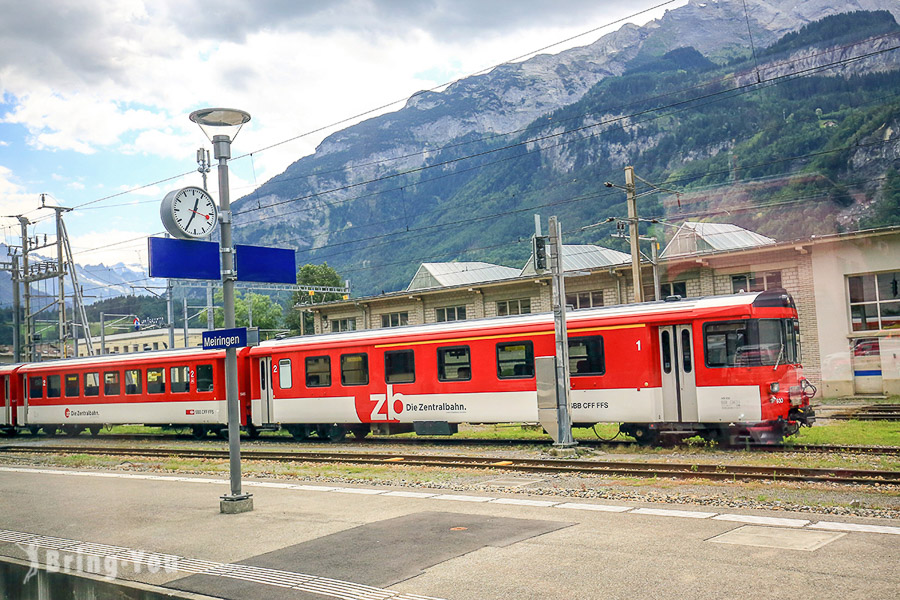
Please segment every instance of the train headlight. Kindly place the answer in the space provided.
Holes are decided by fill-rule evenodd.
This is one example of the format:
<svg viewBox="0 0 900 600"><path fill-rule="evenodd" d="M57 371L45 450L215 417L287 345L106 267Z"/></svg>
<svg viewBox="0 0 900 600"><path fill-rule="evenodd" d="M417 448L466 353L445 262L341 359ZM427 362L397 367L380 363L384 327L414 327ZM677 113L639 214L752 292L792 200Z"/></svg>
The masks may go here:
<svg viewBox="0 0 900 600"><path fill-rule="evenodd" d="M774 394L778 393L780 390L780 383L778 382L774 382L770 384L770 392Z"/></svg>

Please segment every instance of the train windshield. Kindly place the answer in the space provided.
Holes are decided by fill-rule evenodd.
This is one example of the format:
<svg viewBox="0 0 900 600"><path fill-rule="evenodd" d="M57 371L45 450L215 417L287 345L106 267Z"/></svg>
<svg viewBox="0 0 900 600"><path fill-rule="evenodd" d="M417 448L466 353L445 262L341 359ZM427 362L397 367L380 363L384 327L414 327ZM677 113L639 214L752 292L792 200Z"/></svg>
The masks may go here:
<svg viewBox="0 0 900 600"><path fill-rule="evenodd" d="M707 367L735 367L776 366L782 364L798 364L800 360L799 329L797 319L751 319L739 321L711 322L704 324L704 343Z"/></svg>

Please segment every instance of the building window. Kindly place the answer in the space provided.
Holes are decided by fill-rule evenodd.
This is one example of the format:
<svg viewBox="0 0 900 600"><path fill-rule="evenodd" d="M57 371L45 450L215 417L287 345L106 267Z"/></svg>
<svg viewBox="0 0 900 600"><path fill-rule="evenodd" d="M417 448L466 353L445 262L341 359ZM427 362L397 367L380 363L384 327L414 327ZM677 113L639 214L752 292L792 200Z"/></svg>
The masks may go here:
<svg viewBox="0 0 900 600"><path fill-rule="evenodd" d="M466 306L457 306L453 307L436 308L436 322L442 322L457 321L466 320Z"/></svg>
<svg viewBox="0 0 900 600"><path fill-rule="evenodd" d="M847 277L849 291L852 331L900 329L900 271Z"/></svg>
<svg viewBox="0 0 900 600"><path fill-rule="evenodd" d="M330 320L331 330L334 332L355 331L357 329L356 322L356 317L350 318L336 319Z"/></svg>
<svg viewBox="0 0 900 600"><path fill-rule="evenodd" d="M748 292L759 292L771 289L782 287L781 271L772 271L760 273L736 275L732 276L732 285L733 293Z"/></svg>
<svg viewBox="0 0 900 600"><path fill-rule="evenodd" d="M525 298L523 299L518 299L498 301L497 304L497 315L500 316L526 314L531 313L530 298Z"/></svg>
<svg viewBox="0 0 900 600"><path fill-rule="evenodd" d="M566 302L567 306L573 307L575 310L603 306L603 296L602 291L585 291L581 292L566 293Z"/></svg>
<svg viewBox="0 0 900 600"><path fill-rule="evenodd" d="M679 296L682 298L687 298L686 287L686 282L682 281L678 282L664 283L660 285L661 299L664 299L670 296Z"/></svg>
<svg viewBox="0 0 900 600"><path fill-rule="evenodd" d="M381 314L382 328L404 326L408 324L408 312L397 312L397 313Z"/></svg>

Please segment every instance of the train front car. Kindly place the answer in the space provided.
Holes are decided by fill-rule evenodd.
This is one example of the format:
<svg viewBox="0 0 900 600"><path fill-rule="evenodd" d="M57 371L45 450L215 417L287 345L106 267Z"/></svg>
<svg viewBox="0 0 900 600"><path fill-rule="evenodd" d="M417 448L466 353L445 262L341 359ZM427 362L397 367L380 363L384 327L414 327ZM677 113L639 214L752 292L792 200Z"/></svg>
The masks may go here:
<svg viewBox="0 0 900 600"><path fill-rule="evenodd" d="M676 439L698 434L708 439L727 444L746 443L780 443L784 437L796 433L801 425L811 426L816 418L809 402L816 389L802 375L799 327L796 308L792 298L785 290L777 289L759 293L707 298L672 303L672 313L667 322L653 326L657 336L664 418L658 423L626 423L621 426L622 431L648 443L667 437Z"/></svg>
<svg viewBox="0 0 900 600"><path fill-rule="evenodd" d="M17 372L21 385L25 415L18 423L36 433L40 428L48 435L62 434L75 435L87 429L96 435L104 425L124 424L167 425L192 427L196 435L205 435L207 431L219 431L226 423L224 383L224 351L207 352L197 349L114 355L24 364Z"/></svg>

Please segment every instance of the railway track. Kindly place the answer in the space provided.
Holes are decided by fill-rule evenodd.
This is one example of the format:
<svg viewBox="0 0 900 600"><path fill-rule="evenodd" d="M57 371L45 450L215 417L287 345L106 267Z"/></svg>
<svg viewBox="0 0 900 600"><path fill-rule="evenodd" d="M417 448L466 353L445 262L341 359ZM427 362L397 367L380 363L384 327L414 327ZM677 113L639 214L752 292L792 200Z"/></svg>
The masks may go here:
<svg viewBox="0 0 900 600"><path fill-rule="evenodd" d="M243 450L241 454L245 460L383 465L427 466L449 468L468 468L526 472L592 474L616 476L645 477L696 478L714 480L757 480L813 482L865 485L900 485L900 471L858 470L686 463L667 463L510 458L437 455L406 455L394 453L359 452L292 452ZM228 452L224 450L161 448L126 448L86 446L37 446L10 445L0 447L2 453L78 454L168 458L174 457L219 460L228 460Z"/></svg>
<svg viewBox="0 0 900 600"><path fill-rule="evenodd" d="M498 439L450 437L433 438L425 437L377 437L369 436L362 440L349 439L340 444L352 446L403 445L415 446L426 444L453 446L496 446L500 447L531 446L550 446L554 443L549 439L524 439L520 438ZM743 450L769 452L823 453L840 453L882 455L896 456L900 455L900 446L826 445L786 443L765 445L747 444L732 446L720 446L724 450ZM197 439L189 434L106 434L95 437L79 436L79 438L90 439L96 442L111 441L131 441L136 442L151 441L187 441L206 444L224 444L223 440L216 438ZM262 436L251 439L242 439L242 444L249 442L264 444L275 443L295 444L301 448L306 444L317 443L334 444L317 438L300 441L287 437ZM579 439L578 446L594 448L620 448L637 447L636 442L625 440L607 440ZM49 440L54 438L38 437L29 439ZM63 437L54 439L67 439Z"/></svg>

